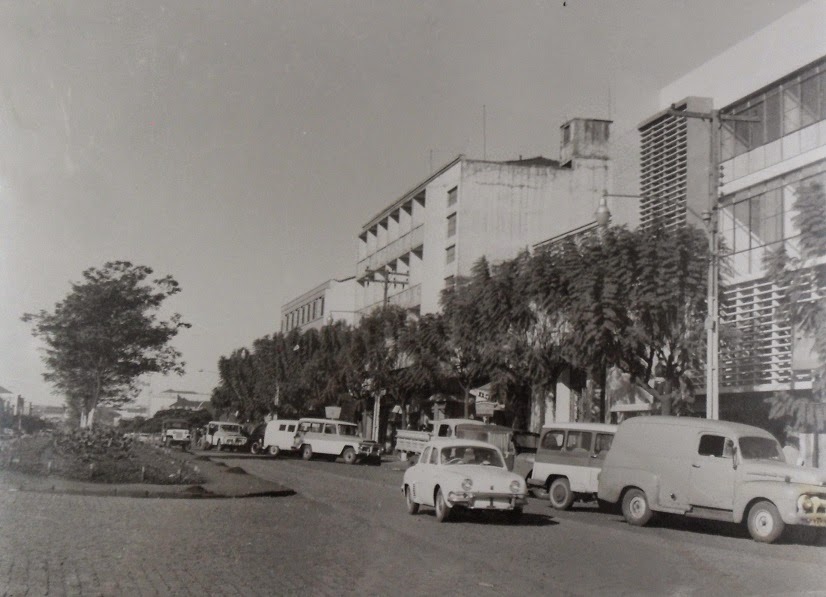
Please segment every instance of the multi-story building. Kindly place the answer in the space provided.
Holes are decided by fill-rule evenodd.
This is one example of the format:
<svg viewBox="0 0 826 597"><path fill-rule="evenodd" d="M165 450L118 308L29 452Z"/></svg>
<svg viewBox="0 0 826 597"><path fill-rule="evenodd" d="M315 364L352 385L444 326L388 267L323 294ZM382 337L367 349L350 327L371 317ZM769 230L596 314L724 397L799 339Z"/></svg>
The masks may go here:
<svg viewBox="0 0 826 597"><path fill-rule="evenodd" d="M363 314L386 303L399 305L421 314L438 312L441 291L458 277L469 275L475 262L483 256L492 262L508 259L542 241L593 222L595 211L609 188L609 121L593 119L574 119L562 125L560 160L541 157L508 161L473 160L460 155L396 200L364 225L358 239L356 310Z"/></svg>
<svg viewBox="0 0 826 597"><path fill-rule="evenodd" d="M296 329L303 332L309 329L318 329L325 325L338 321L343 321L350 324L355 323L355 305L356 283L355 278L351 277L340 280L331 279L293 299L281 307L281 331L285 333Z"/></svg>
<svg viewBox="0 0 826 597"><path fill-rule="evenodd" d="M662 111L641 124L641 225L677 225L686 221L698 223L703 213L713 207L710 195L711 176L720 176L718 205L718 231L722 239L721 255L729 270L720 292L721 322L738 331L737 342L723 343L720 354L720 417L748 417L759 422L765 415L764 396L779 390L804 390L811 388L809 344L799 342L793 352L793 331L776 314L780 289L766 278L763 260L766 251L784 242L789 250L796 251L793 204L800 184L815 180L826 182L826 35L826 0L815 0L791 12L662 89L658 98ZM709 121L676 116L669 107L704 114L717 107L723 117L720 138L721 172L711 172ZM749 116L752 120L726 121L725 115Z"/></svg>

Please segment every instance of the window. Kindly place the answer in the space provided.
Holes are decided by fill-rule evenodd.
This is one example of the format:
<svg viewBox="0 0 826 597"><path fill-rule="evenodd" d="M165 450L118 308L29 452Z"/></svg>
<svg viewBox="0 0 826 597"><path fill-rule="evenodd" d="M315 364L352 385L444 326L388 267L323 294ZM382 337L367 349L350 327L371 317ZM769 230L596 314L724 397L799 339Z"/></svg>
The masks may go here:
<svg viewBox="0 0 826 597"><path fill-rule="evenodd" d="M454 187L448 191L447 198L447 206L450 207L454 206L457 202L458 198L458 187Z"/></svg>
<svg viewBox="0 0 826 597"><path fill-rule="evenodd" d="M594 453L598 455L609 450L612 444L613 439L614 435L609 433L600 433L596 435Z"/></svg>
<svg viewBox="0 0 826 597"><path fill-rule="evenodd" d="M714 435L702 435L699 444L698 454L704 456L723 457L724 455L726 439L722 436Z"/></svg>
<svg viewBox="0 0 826 597"><path fill-rule="evenodd" d="M320 299L320 305L319 312L319 316L323 316L324 314L324 306L325 298L322 296Z"/></svg>
<svg viewBox="0 0 826 597"><path fill-rule="evenodd" d="M451 430L451 428L447 425L443 425L439 427L438 436L441 437L449 437L452 435Z"/></svg>
<svg viewBox="0 0 826 597"><path fill-rule="evenodd" d="M431 450L430 446L423 451L423 452L420 457L422 463L427 463L430 455L430 450Z"/></svg>
<svg viewBox="0 0 826 597"><path fill-rule="evenodd" d="M294 432L295 430L295 425L293 424L291 425L289 425L287 429L288 432Z"/></svg>
<svg viewBox="0 0 826 597"><path fill-rule="evenodd" d="M456 225L457 221L456 220L457 214L453 213L447 217L447 238L454 236L456 233Z"/></svg>
<svg viewBox="0 0 826 597"><path fill-rule="evenodd" d="M449 264L454 262L455 260L456 245L452 245L446 249L446 263Z"/></svg>
<svg viewBox="0 0 826 597"><path fill-rule="evenodd" d="M818 85L820 76L811 76L801 82L800 89L800 103L801 107L800 122L801 127L807 126L819 120L819 106L818 108L819 94Z"/></svg>
<svg viewBox="0 0 826 597"><path fill-rule="evenodd" d="M445 278L445 288L450 288L454 287L455 283L455 276L452 275Z"/></svg>
<svg viewBox="0 0 826 597"><path fill-rule="evenodd" d="M324 433L326 434L330 434L335 435L336 433L335 425L331 424L326 424L324 427Z"/></svg>
<svg viewBox="0 0 826 597"><path fill-rule="evenodd" d="M590 452L591 446L591 441L592 433L587 431L569 431L567 435L566 447L566 451L581 451Z"/></svg>
<svg viewBox="0 0 826 597"><path fill-rule="evenodd" d="M561 450L564 439L564 431L558 430L548 432L542 437L541 447L550 450Z"/></svg>
<svg viewBox="0 0 826 597"><path fill-rule="evenodd" d="M286 425L284 424L280 424L279 427L279 431L285 431L286 429Z"/></svg>

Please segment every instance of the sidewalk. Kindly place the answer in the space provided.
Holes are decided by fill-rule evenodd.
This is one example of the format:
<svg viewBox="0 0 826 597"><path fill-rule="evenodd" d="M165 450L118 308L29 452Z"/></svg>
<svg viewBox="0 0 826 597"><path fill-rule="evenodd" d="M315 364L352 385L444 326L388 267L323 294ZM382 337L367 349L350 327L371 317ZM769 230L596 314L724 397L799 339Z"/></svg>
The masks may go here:
<svg viewBox="0 0 826 597"><path fill-rule="evenodd" d="M277 483L264 480L248 473L238 467L229 467L222 462L220 457L206 456L199 453L191 454L191 463L197 467L205 482L195 485L122 484L105 484L63 479L50 476L41 477L10 470L0 469L0 491L25 491L87 495L156 498L182 498L187 499L210 498L277 497L293 495L294 491Z"/></svg>

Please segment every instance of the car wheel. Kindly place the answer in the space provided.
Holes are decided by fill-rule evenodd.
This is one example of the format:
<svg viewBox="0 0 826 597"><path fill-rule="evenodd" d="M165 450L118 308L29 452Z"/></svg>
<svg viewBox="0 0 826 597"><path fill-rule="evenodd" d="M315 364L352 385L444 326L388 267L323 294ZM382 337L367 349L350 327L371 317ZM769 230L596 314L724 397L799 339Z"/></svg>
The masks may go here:
<svg viewBox="0 0 826 597"><path fill-rule="evenodd" d="M520 522L523 512L523 507L516 507L506 513L507 521L511 524L517 524Z"/></svg>
<svg viewBox="0 0 826 597"><path fill-rule="evenodd" d="M414 515L418 513L419 509L419 504L414 501L411 488L407 485L405 488L405 495L407 510L408 514Z"/></svg>
<svg viewBox="0 0 826 597"><path fill-rule="evenodd" d="M313 451L310 445L308 444L304 444L301 450L301 454L303 459L309 461L313 456Z"/></svg>
<svg viewBox="0 0 826 597"><path fill-rule="evenodd" d="M261 446L260 442L256 441L251 444L250 448L250 452L255 455L257 455L261 453Z"/></svg>
<svg viewBox="0 0 826 597"><path fill-rule="evenodd" d="M269 455L273 457L275 457L279 455L280 449L278 446L274 445L270 446L269 445L268 451Z"/></svg>
<svg viewBox="0 0 826 597"><path fill-rule="evenodd" d="M355 464L356 460L356 453L354 449L349 447L344 450L342 456L344 462L349 465Z"/></svg>
<svg viewBox="0 0 826 597"><path fill-rule="evenodd" d="M452 511L452 507L447 502L441 489L442 488L438 488L435 500L436 517L439 522L446 522L450 517Z"/></svg>
<svg viewBox="0 0 826 597"><path fill-rule="evenodd" d="M548 494L551 505L558 510L568 510L574 502L574 495L570 487L569 479L560 477L555 479L550 485Z"/></svg>
<svg viewBox="0 0 826 597"><path fill-rule="evenodd" d="M636 526L644 526L651 520L653 513L649 506L645 493L641 490L636 488L631 488L624 496L622 502L622 511L625 518L628 523Z"/></svg>
<svg viewBox="0 0 826 597"><path fill-rule="evenodd" d="M755 541L767 543L772 543L780 537L784 530L785 524L781 518L775 505L768 501L760 501L750 508L749 512L747 524L750 535Z"/></svg>

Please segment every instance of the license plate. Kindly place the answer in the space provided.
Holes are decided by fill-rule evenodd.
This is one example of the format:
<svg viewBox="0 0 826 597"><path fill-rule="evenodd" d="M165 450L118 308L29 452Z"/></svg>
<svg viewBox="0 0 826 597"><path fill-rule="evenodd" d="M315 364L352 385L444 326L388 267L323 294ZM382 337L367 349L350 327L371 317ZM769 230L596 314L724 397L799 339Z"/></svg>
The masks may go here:
<svg viewBox="0 0 826 597"><path fill-rule="evenodd" d="M474 508L481 509L488 509L503 510L510 509L510 501L497 500L493 498L475 500L474 504Z"/></svg>

